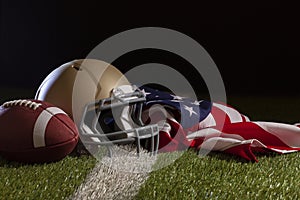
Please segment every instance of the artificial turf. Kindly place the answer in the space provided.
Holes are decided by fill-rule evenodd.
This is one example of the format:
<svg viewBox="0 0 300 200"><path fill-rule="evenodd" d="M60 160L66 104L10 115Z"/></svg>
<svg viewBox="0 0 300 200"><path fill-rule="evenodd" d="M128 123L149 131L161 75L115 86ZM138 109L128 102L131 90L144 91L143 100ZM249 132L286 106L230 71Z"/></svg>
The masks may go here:
<svg viewBox="0 0 300 200"><path fill-rule="evenodd" d="M299 199L300 195L299 185L300 173L300 154L296 153L285 155L279 155L269 154L271 155L258 156L260 162L256 163L245 162L237 157L220 153L212 153L204 157L199 158L194 151L189 151L184 154L172 164L160 170L152 172L150 177L142 187L136 197L136 199L213 199Z"/></svg>
<svg viewBox="0 0 300 200"><path fill-rule="evenodd" d="M30 165L13 162L8 162L4 159L0 159L0 199L2 200L31 199L63 199L67 198L74 193L76 189L84 180L86 176L95 165L95 159L89 156L74 157L69 156L58 162L46 164L38 164Z"/></svg>

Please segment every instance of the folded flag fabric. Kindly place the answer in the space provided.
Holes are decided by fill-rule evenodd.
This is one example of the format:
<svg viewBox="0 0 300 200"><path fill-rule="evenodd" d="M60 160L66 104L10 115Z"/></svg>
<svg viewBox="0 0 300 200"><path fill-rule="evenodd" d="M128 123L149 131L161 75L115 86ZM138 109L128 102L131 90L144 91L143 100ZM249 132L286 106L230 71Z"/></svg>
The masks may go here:
<svg viewBox="0 0 300 200"><path fill-rule="evenodd" d="M187 98L173 95L173 94L156 90L151 88L141 87L146 96L146 101L143 108L143 114L144 120L148 123L158 123L160 127L160 133L159 152L167 152L181 150L189 148L195 148L199 150L212 151L220 151L240 156L250 161L258 161L255 155L258 152L276 152L281 154L295 152L300 150L300 125L296 124L294 125L281 123L257 121L252 121L246 116L240 113L235 109L230 106L221 103L205 101L197 101Z"/></svg>

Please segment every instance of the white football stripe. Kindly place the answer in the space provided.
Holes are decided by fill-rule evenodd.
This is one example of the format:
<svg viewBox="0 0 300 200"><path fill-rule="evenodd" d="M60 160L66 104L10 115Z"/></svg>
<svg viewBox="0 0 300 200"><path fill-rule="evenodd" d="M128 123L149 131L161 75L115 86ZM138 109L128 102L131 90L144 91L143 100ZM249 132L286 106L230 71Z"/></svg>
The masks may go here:
<svg viewBox="0 0 300 200"><path fill-rule="evenodd" d="M215 103L213 103L213 107L214 106L220 109L225 112L228 116L231 122L231 123L242 122L243 120L241 114L236 110L227 106L221 104Z"/></svg>
<svg viewBox="0 0 300 200"><path fill-rule="evenodd" d="M53 116L57 114L66 114L64 111L56 107L50 107L45 110L42 111L36 121L33 132L33 144L35 148L41 147L45 147L45 134L48 123Z"/></svg>

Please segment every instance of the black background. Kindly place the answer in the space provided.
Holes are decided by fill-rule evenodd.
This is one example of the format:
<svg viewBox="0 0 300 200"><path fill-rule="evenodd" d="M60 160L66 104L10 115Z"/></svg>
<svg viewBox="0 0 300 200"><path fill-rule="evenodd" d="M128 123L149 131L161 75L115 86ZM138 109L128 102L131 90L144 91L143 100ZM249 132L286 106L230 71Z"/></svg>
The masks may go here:
<svg viewBox="0 0 300 200"><path fill-rule="evenodd" d="M94 47L107 38L122 31L139 27L152 26L170 28L181 32L193 38L205 48L217 65L221 73L228 94L262 94L299 95L299 72L295 71L299 68L299 19L297 15L299 7L278 1L260 2L255 3L227 2L204 3L200 1L196 4L192 4L188 1L161 3L153 1L142 1L127 3L114 2L109 5L100 1L18 1L2 0L0 18L0 59L1 71L0 86L36 89L44 78L54 69L62 64L78 58L84 58ZM160 58L151 54L137 52L136 56L132 55L118 61L116 66L124 70L132 65L149 62L153 59L159 62ZM170 55L161 62L171 65L184 67L185 63Z"/></svg>

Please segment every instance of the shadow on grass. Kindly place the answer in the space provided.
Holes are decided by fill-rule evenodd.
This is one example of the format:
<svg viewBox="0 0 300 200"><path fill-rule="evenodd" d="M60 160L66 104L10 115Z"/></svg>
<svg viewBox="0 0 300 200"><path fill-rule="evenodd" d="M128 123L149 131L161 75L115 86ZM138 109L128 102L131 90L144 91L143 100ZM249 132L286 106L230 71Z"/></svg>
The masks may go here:
<svg viewBox="0 0 300 200"><path fill-rule="evenodd" d="M227 153L223 152L216 151L212 151L205 155L206 156L219 160L223 160L231 162L242 163L257 163L254 161L250 161L237 155ZM263 158L273 158L278 157L283 155L275 152L267 151L265 152L254 153L258 161ZM194 150L193 151L199 156L198 151Z"/></svg>
<svg viewBox="0 0 300 200"><path fill-rule="evenodd" d="M0 156L0 167L11 168L17 168L21 167L25 165L30 165L28 164L14 161L10 161Z"/></svg>

